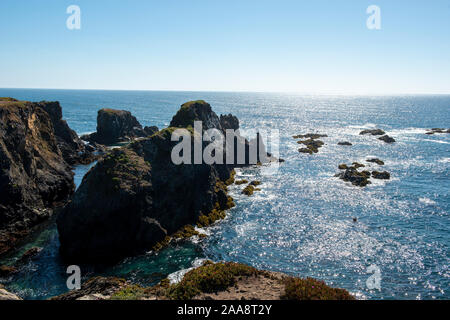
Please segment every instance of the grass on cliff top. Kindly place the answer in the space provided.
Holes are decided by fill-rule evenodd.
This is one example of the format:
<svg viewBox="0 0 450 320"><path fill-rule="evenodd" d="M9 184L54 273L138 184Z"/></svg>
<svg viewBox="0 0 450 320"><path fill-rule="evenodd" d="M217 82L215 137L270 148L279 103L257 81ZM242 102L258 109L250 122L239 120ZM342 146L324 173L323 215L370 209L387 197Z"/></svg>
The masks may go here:
<svg viewBox="0 0 450 320"><path fill-rule="evenodd" d="M139 300L148 297L159 297L163 299L184 300L189 300L203 293L213 293L223 291L237 284L237 282L248 277L274 277L269 272L260 270L244 264L232 262L226 262L214 263L210 261L206 261L203 265L186 273L181 281L176 284L171 284L167 278L163 280L156 286L145 288L138 285L130 285L114 293L110 298L114 300ZM279 278L280 282L284 284L284 294L280 295L280 299L291 300L356 300L347 290L343 289L329 287L325 282L311 278L304 279L291 277Z"/></svg>
<svg viewBox="0 0 450 320"><path fill-rule="evenodd" d="M138 285L130 285L116 292L112 295L110 299L113 300L140 300L146 296L146 289Z"/></svg>
<svg viewBox="0 0 450 320"><path fill-rule="evenodd" d="M196 100L194 101L190 101L183 104L182 103L181 109L185 108L186 109L190 108L191 107L196 104L206 105L207 103L203 100Z"/></svg>
<svg viewBox="0 0 450 320"><path fill-rule="evenodd" d="M10 97L0 97L0 101L5 102L18 102L18 100Z"/></svg>
<svg viewBox="0 0 450 320"><path fill-rule="evenodd" d="M184 300L191 299L197 295L203 293L210 293L222 291L236 284L236 278L241 277L255 276L262 272L254 268L249 266L233 262L215 263L209 261L200 267L189 271L179 283L169 287L166 294L169 299Z"/></svg>
<svg viewBox="0 0 450 320"><path fill-rule="evenodd" d="M316 279L310 278L305 279L289 277L285 281L285 294L280 298L288 300L356 300L347 290L338 288L333 288L325 284L325 282Z"/></svg>

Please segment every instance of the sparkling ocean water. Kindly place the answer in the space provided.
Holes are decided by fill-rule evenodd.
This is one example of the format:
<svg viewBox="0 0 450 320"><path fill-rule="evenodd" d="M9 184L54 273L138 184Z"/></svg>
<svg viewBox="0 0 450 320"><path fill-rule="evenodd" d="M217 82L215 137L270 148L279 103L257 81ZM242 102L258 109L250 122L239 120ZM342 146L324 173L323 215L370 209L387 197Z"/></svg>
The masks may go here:
<svg viewBox="0 0 450 320"><path fill-rule="evenodd" d="M143 125L167 126L181 104L190 100L203 99L210 103L216 113L232 113L240 119L241 129L278 129L280 133L280 156L286 160L274 176L261 175L260 169L250 168L239 171L239 177L262 180L261 190L250 197L239 194L243 186L231 186L230 192L238 206L229 211L226 219L206 230L210 236L202 242L192 241L172 246L158 253L129 258L114 266L82 266L83 280L95 275L116 275L147 285L154 284L168 275L197 264L203 259L235 261L266 269L303 277L309 276L324 280L329 285L345 288L361 299L450 299L449 247L450 243L450 134L424 135L426 129L437 127L450 128L450 96L325 96L253 93L40 90L0 89L0 96L9 96L30 101L57 100L61 102L64 117L72 128L81 134L95 131L97 110L104 107L130 110ZM39 245L44 248L38 256L13 277L1 281L7 288L27 299L44 299L67 291L65 265L60 259L58 252L59 243L55 225L51 222L16 253L3 259L0 263L11 263L28 248ZM372 180L373 184L363 188L353 186L334 177L339 163L363 162L370 157L377 157L385 161L383 168L371 163L370 167L391 172L391 181ZM297 152L299 146L291 135L315 132L329 134L319 152L311 156ZM381 128L398 141L390 146L372 136L360 136L359 131L369 128ZM366 272L372 264L381 270L381 290L369 290L365 282L372 275ZM90 166L76 167L75 181L78 185ZM350 141L354 146L337 146L338 141ZM353 216L359 218L355 224L352 220Z"/></svg>

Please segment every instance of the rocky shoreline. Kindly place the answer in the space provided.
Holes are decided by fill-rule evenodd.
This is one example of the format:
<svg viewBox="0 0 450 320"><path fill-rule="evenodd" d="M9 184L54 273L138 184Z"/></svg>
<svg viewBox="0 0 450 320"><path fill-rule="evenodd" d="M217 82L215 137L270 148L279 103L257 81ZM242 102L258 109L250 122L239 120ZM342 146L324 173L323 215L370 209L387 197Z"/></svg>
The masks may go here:
<svg viewBox="0 0 450 320"><path fill-rule="evenodd" d="M33 227L46 220L57 212L57 227L61 245L60 250L61 256L67 264L92 263L113 263L121 259L151 250L158 251L173 241L179 241L194 236L203 237L195 227L206 227L226 216L226 211L235 205L228 193L228 185L243 185L242 193L249 196L260 190L261 181L235 180L235 168L257 166L273 161L284 162L267 154L258 134L250 142L237 132L232 146L225 145L224 161L229 153L234 155L234 164L193 164L175 165L171 160L171 152L178 141L172 141L172 133L177 129L185 129L191 139L189 146L192 156L196 139L194 121L203 121L202 134L211 128L223 133L230 129L239 130L239 119L231 114L218 116L204 100L194 101L183 104L173 118L168 128L143 127L131 113L124 110L102 109L97 114L97 132L80 138L63 119L59 102L34 102L20 101L10 98L0 98L0 143L1 167L0 186L10 195L0 201L0 255L10 252L31 232ZM122 279L97 277L86 282L81 290L72 291L55 299L230 299L354 299L349 293L342 289L334 289L315 279L302 279L260 270L236 263L209 263L187 273L180 284L172 285L165 280L155 287L143 288ZM312 154L325 144L317 138L328 137L322 134L295 135L305 147L303 152ZM99 161L85 176L76 193L74 188L72 166ZM19 270L21 262L16 265L0 267L0 277L11 276ZM32 248L24 254L20 261L31 259L41 248ZM0 299L20 298L1 287ZM245 153L243 162L236 161L236 151L240 143ZM250 151L256 142L257 162L251 162ZM223 276L219 279L210 279L209 269L213 269ZM217 287L209 285L222 281L225 276L227 282ZM202 152L207 146L206 141L201 141ZM122 145L111 150L107 145ZM377 159L368 161L380 164ZM352 145L346 141L341 145Z"/></svg>
<svg viewBox="0 0 450 320"><path fill-rule="evenodd" d="M322 281L310 278L303 279L286 275L281 273L259 270L243 264L228 262L213 263L207 260L203 265L187 272L179 283L172 283L166 278L156 285L151 287L143 287L129 282L124 279L97 277L91 279L84 284L81 289L52 298L52 300L356 300L347 290L329 287Z"/></svg>

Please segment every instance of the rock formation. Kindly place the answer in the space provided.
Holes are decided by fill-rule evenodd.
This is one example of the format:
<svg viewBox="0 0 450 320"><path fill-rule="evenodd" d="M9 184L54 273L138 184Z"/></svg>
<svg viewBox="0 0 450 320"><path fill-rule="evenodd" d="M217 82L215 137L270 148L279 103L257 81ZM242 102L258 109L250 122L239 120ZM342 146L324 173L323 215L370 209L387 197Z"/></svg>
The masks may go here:
<svg viewBox="0 0 450 320"><path fill-rule="evenodd" d="M31 227L48 218L52 211L51 209L65 201L70 194L74 192L73 174L70 167L65 161L59 148L51 117L39 104L12 99L0 98L0 189L2 194L0 198L0 255L8 251L23 237L29 233Z"/></svg>
<svg viewBox="0 0 450 320"><path fill-rule="evenodd" d="M369 134L374 136L377 135L383 135L386 133L383 130L379 129L367 129L362 131L358 134L362 135L366 135Z"/></svg>
<svg viewBox="0 0 450 320"><path fill-rule="evenodd" d="M51 118L58 147L60 150L65 161L70 165L83 164L87 164L93 162L97 157L95 153L96 149L97 148L89 149L79 137L74 130L70 129L66 121L62 119L62 109L59 102L49 102L43 101L36 104L46 111Z"/></svg>
<svg viewBox="0 0 450 320"><path fill-rule="evenodd" d="M387 135L383 135L383 136L378 138L378 139L383 141L387 143L393 143L397 141L393 138Z"/></svg>
<svg viewBox="0 0 450 320"><path fill-rule="evenodd" d="M109 109L102 109L98 111L97 120L97 131L89 135L83 136L82 139L93 142L106 145L110 145L118 143L128 142L135 138L141 137L145 137L157 131L157 128L153 127L147 127L144 130L138 121L129 111Z"/></svg>
<svg viewBox="0 0 450 320"><path fill-rule="evenodd" d="M227 196L226 181L232 179L233 165L221 164L174 164L171 159L171 151L178 141L171 141L172 132L178 127L192 127L194 120L201 120L207 128L223 129L217 116L206 102L192 102L183 105L172 120L171 127L164 129L153 135L112 151L102 159L87 174L72 200L64 209L58 217L57 223L61 244L61 252L66 259L72 262L89 261L107 262L154 248L157 244L187 225L191 225L198 222L203 225L223 216L222 212L232 206L231 198ZM191 136L190 148L194 147L194 132L188 130Z"/></svg>

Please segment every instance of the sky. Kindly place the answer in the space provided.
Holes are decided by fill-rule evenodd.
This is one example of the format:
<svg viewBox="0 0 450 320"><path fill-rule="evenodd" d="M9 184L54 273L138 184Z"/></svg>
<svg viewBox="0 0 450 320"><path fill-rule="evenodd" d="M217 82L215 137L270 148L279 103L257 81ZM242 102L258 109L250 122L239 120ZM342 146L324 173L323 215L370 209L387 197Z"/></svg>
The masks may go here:
<svg viewBox="0 0 450 320"><path fill-rule="evenodd" d="M415 1L391 0L329 0L271 0L162 0L158 1L146 0L0 0L0 88L38 88L71 89L220 91L290 92L332 94L396 94L437 93L450 94L450 0ZM69 30L65 23L70 15L66 11L70 5L78 5L81 11L81 29ZM381 30L368 29L366 23L370 15L365 11L371 4L380 7Z"/></svg>

